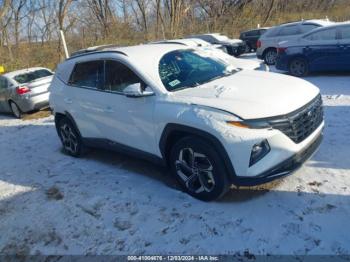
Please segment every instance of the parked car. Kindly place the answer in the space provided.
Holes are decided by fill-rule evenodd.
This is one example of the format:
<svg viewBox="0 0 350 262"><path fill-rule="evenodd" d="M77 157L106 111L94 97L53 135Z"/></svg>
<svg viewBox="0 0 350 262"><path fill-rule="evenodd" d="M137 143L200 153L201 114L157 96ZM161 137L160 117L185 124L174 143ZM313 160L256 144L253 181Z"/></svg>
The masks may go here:
<svg viewBox="0 0 350 262"><path fill-rule="evenodd" d="M192 38L201 39L209 43L213 44L217 44L225 46L228 54L234 56L238 57L239 56L245 52L245 45L243 41L238 39L231 39L224 35L218 34L219 33L214 33L212 34L206 34L194 35L186 37L187 38Z"/></svg>
<svg viewBox="0 0 350 262"><path fill-rule="evenodd" d="M17 118L21 118L23 113L43 108L49 104L49 92L48 88L53 78L53 72L46 68L36 67L11 72L0 75L0 112L12 112Z"/></svg>
<svg viewBox="0 0 350 262"><path fill-rule="evenodd" d="M269 29L266 27L264 28L260 28L242 32L240 35L240 39L245 43L245 53L248 53L253 51L255 52L257 48L257 43L258 39Z"/></svg>
<svg viewBox="0 0 350 262"><path fill-rule="evenodd" d="M268 65L274 65L276 61L278 43L283 41L292 40L299 37L299 36L319 27L326 26L332 24L332 22L325 20L306 20L304 21L288 23L273 27L267 30L259 39L257 43L257 49L256 53L258 58L263 60Z"/></svg>
<svg viewBox="0 0 350 262"><path fill-rule="evenodd" d="M64 149L68 154L76 157L81 155L86 147L103 147L151 160L168 166L186 192L199 199L207 201L217 199L228 191L231 184L242 185L257 185L288 175L294 171L315 152L321 141L324 124L321 96L317 87L304 80L284 75L258 71L232 69L227 65L187 47L176 44L149 44L139 46L104 49L71 57L59 65L50 87L50 105L54 112L56 128Z"/></svg>
<svg viewBox="0 0 350 262"><path fill-rule="evenodd" d="M203 51L207 53L211 56L221 60L228 64L229 64L237 68L245 69L250 70L258 70L262 69L262 64L257 61L255 61L244 59L237 58L228 54L225 52L226 48L223 49L223 45L213 45L205 41L200 39L193 38L191 39L182 39L166 40L150 43L153 44L177 44L182 45L194 48Z"/></svg>
<svg viewBox="0 0 350 262"><path fill-rule="evenodd" d="M287 71L292 75L301 77L302 76L306 76L309 72L330 71L350 71L350 22L345 23L341 23L318 29L304 35L296 40L288 41L280 43L280 47L278 49L278 54L276 66L277 69Z"/></svg>

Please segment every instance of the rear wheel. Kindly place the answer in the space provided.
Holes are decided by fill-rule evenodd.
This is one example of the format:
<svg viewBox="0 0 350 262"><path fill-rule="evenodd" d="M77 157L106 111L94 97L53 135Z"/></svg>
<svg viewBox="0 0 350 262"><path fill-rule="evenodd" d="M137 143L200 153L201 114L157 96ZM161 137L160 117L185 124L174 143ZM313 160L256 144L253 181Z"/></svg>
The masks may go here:
<svg viewBox="0 0 350 262"><path fill-rule="evenodd" d="M78 132L74 126L69 119L65 118L62 118L58 123L57 130L63 146L65 153L66 153L72 156L77 157L81 155L83 151L84 146L83 145L82 140Z"/></svg>
<svg viewBox="0 0 350 262"><path fill-rule="evenodd" d="M305 76L307 75L309 70L308 69L308 64L306 60L302 58L296 58L292 60L289 65L289 73L294 76L300 77Z"/></svg>
<svg viewBox="0 0 350 262"><path fill-rule="evenodd" d="M225 194L228 191L229 185L227 178L227 174L222 161L218 153L213 149L212 145L201 139L194 137L186 137L177 142L173 147L171 151L170 161L171 171L185 191L192 196L203 201L211 201L219 198Z"/></svg>
<svg viewBox="0 0 350 262"><path fill-rule="evenodd" d="M245 53L249 53L253 50L252 49L249 43L246 43L245 49Z"/></svg>
<svg viewBox="0 0 350 262"><path fill-rule="evenodd" d="M277 55L277 50L275 49L271 49L267 50L264 56L264 62L268 65L274 65L276 63Z"/></svg>
<svg viewBox="0 0 350 262"><path fill-rule="evenodd" d="M22 112L21 110L15 102L11 101L10 102L10 107L12 112L15 117L20 119L22 116Z"/></svg>

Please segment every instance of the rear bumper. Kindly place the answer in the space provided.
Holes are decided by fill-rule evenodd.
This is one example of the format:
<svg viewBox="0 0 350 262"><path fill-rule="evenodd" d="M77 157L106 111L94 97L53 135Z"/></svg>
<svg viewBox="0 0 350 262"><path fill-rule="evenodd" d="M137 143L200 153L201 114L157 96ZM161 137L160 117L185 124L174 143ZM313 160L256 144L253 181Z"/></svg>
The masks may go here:
<svg viewBox="0 0 350 262"><path fill-rule="evenodd" d="M236 45L226 45L226 47L228 54L234 56L238 56L244 53L245 51L245 45L243 42L242 44Z"/></svg>
<svg viewBox="0 0 350 262"><path fill-rule="evenodd" d="M15 101L23 112L27 112L40 109L49 105L49 92L45 92L45 93L38 95L35 96L21 97L22 98Z"/></svg>
<svg viewBox="0 0 350 262"><path fill-rule="evenodd" d="M302 151L296 154L284 161L280 163L256 177L236 177L234 183L237 186L253 186L262 184L290 175L300 168L318 149L322 141L323 137L322 133L320 133L309 146Z"/></svg>

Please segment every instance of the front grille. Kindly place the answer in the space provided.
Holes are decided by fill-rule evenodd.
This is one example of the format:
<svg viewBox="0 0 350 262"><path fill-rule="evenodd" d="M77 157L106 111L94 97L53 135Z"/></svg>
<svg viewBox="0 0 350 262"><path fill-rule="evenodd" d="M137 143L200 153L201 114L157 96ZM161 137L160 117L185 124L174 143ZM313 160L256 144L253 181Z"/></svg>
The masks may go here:
<svg viewBox="0 0 350 262"><path fill-rule="evenodd" d="M289 137L292 140L296 143L300 143L316 130L323 121L323 110L321 94L312 101L307 105L292 113L280 118L274 119L269 120L270 125L275 129L279 130Z"/></svg>

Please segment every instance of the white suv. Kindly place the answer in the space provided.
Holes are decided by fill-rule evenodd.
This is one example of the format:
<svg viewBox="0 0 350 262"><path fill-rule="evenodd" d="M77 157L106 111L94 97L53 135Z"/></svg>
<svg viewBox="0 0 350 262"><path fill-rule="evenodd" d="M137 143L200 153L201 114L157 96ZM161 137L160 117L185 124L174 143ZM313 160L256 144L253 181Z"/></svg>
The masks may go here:
<svg viewBox="0 0 350 262"><path fill-rule="evenodd" d="M261 184L289 174L307 160L318 147L321 141L324 123L321 97L317 88L306 81L288 76L258 71L236 69L210 57L205 53L177 45L169 44L149 44L140 46L117 48L111 47L79 54L65 61L59 65L50 88L50 104L54 112L57 131L66 152L73 156L80 156L86 147L105 147L146 158L169 166L173 174L188 193L197 198L208 201L219 198L229 189L230 185L245 186Z"/></svg>

